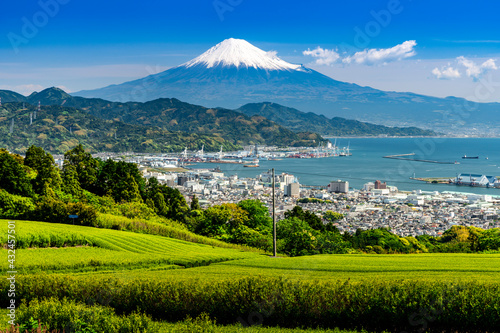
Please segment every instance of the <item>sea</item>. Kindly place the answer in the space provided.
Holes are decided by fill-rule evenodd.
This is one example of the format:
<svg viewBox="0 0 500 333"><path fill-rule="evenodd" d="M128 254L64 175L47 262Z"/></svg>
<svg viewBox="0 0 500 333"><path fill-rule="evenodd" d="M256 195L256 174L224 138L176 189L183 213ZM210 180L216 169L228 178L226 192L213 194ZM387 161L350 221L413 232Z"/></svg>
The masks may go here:
<svg viewBox="0 0 500 333"><path fill-rule="evenodd" d="M428 178L433 177L454 178L459 174L484 174L488 176L500 176L500 138L336 138L337 147L349 147L352 156L303 159L286 158L274 161L260 161L259 168L245 168L241 165L204 163L195 164L192 168L213 168L217 165L227 175L237 174L240 178L247 177L253 177L274 167L276 173L286 172L295 175L301 185L321 185L326 186L330 181L337 180L348 181L351 188L356 189L362 189L365 183L379 180L404 191L420 190L424 191L455 192L485 194L500 196L500 189L450 185L446 184L430 184L410 178ZM412 161L406 160L388 159L383 156L413 154L415 155L404 157L413 159ZM416 159L449 163L445 164L416 161ZM462 159L463 156L478 156L478 159Z"/></svg>

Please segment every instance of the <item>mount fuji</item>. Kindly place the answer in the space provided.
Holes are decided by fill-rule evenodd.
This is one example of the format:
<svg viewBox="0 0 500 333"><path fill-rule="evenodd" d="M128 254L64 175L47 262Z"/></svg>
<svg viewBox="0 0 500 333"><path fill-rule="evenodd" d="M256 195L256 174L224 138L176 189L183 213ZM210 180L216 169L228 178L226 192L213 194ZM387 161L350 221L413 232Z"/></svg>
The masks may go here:
<svg viewBox="0 0 500 333"><path fill-rule="evenodd" d="M132 101L143 102L161 98L176 98L186 102L212 107L237 108L244 104L259 102L272 102L330 117L337 116L392 126L416 126L451 133L468 132L474 127L492 131L498 128L485 128L480 119L500 120L500 103L472 103L455 97L441 98L419 95L412 93L388 92L344 82L338 81L302 65L288 63L276 56L274 52L263 51L244 40L230 38L216 45L196 58L183 64L160 73L140 79L98 89L76 92L76 96L100 98L120 102ZM467 104L467 110L462 110Z"/></svg>

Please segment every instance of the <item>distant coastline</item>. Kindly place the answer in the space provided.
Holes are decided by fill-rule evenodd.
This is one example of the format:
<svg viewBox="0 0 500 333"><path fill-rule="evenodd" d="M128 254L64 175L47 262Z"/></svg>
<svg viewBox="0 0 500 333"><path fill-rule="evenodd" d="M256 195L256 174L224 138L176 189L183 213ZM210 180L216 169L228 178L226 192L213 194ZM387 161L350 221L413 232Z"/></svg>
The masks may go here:
<svg viewBox="0 0 500 333"><path fill-rule="evenodd" d="M500 138L497 136L453 136L449 135L433 136L379 136L381 135L373 136L368 135L360 136L338 136L322 135L320 134L323 138L328 139L342 138L351 139L368 139L373 138L377 139L388 138L400 139L405 138L435 138L439 139L443 138L456 139L471 139L484 138L486 139L491 138L491 139Z"/></svg>

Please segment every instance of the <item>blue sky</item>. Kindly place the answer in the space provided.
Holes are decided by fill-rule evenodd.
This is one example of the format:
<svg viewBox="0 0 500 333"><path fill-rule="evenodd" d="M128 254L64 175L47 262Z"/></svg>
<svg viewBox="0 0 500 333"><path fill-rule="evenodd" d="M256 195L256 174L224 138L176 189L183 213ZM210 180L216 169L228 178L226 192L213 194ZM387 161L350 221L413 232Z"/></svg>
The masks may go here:
<svg viewBox="0 0 500 333"><path fill-rule="evenodd" d="M483 101L500 101L500 44L499 4L494 1L428 1L424 0L344 1L313 0L307 1L217 0L180 1L146 0L141 1L49 0L32 1L20 0L3 3L0 18L0 89L11 89L25 94L51 86L60 86L69 91L96 88L145 76L178 65L195 57L226 38L242 38L267 51L275 51L286 61L304 64L336 79L386 90L409 91L442 97L452 95Z"/></svg>

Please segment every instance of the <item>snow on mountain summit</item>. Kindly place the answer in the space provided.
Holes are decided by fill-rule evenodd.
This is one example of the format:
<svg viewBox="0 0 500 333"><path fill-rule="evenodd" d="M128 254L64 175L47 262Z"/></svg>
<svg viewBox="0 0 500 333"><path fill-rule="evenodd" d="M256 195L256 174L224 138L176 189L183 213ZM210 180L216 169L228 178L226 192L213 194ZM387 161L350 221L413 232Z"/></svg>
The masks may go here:
<svg viewBox="0 0 500 333"><path fill-rule="evenodd" d="M234 66L238 68L241 67L270 70L285 70L290 71L292 70L303 71L302 66L289 63L279 58L272 52L266 52L254 46L245 40L231 38L223 41L196 58L180 66L188 68L199 65L202 65L208 68L219 66L227 67Z"/></svg>

